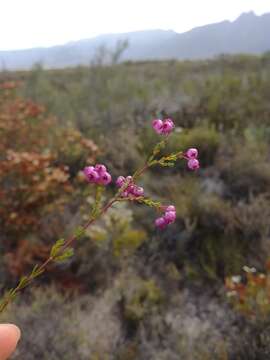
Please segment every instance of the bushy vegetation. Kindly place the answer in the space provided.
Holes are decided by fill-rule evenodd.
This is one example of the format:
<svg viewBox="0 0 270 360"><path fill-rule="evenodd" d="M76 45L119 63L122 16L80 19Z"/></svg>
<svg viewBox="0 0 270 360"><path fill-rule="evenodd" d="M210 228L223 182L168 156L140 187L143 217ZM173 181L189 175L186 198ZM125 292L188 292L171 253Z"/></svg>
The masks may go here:
<svg viewBox="0 0 270 360"><path fill-rule="evenodd" d="M0 268L2 293L36 263L45 259L52 243L83 222L94 200L93 190L82 179L81 170L85 165L105 161L113 176L131 174L144 160L145 156L156 142L156 135L149 129L152 117L171 116L177 125L171 139L170 150L195 146L199 149L202 168L195 174L186 171L184 163L162 172L154 167L142 181L147 192L160 199L166 198L177 207L177 222L162 233L153 229L154 216L151 211L138 205L131 207L121 204L113 209L76 244L75 256L66 263L52 268L38 281L39 291L27 291L4 316L2 320L15 321L23 328L23 338L17 357L28 359L117 359L121 360L150 359L160 360L187 359L266 359L270 352L268 275L251 275L235 288L229 280L233 276L243 274L243 266L247 265L263 274L270 254L269 228L270 202L269 192L270 184L270 59L268 54L260 57L247 56L221 57L215 60L191 62L149 62L106 65L98 62L87 68L45 71L39 66L29 72L0 73ZM226 286L239 294L231 302L225 294Z"/></svg>

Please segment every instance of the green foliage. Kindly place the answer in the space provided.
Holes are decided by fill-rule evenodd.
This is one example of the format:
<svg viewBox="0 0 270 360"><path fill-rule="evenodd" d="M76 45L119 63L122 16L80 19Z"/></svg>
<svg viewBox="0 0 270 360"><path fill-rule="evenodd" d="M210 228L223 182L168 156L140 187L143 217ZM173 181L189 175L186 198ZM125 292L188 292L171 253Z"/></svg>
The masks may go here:
<svg viewBox="0 0 270 360"><path fill-rule="evenodd" d="M57 256L54 258L56 262L61 262L67 260L73 256L74 254L74 250L72 248L68 248L64 250L62 254Z"/></svg>
<svg viewBox="0 0 270 360"><path fill-rule="evenodd" d="M192 205L190 213L195 224L192 230L194 235L194 239L191 243L193 256L197 259L193 262L199 266L197 269L199 278L203 273L207 277L216 281L218 277L221 278L226 274L236 272L240 270L248 250L249 245L247 241L240 240L233 210L229 202L227 202L214 195L205 196L201 194Z"/></svg>
<svg viewBox="0 0 270 360"><path fill-rule="evenodd" d="M232 144L231 155L229 156L224 152L226 155L220 158L218 164L219 169L223 177L236 198L238 197L247 198L251 193L256 194L267 192L270 184L270 169L268 161L268 147L264 141L257 140L259 141L254 142L254 138L250 134L246 133L246 137L249 136L246 140L237 144Z"/></svg>
<svg viewBox="0 0 270 360"><path fill-rule="evenodd" d="M60 253L65 242L65 239L60 239L58 240L57 240L55 244L52 247L50 254L51 257L55 258L59 253L59 251Z"/></svg>
<svg viewBox="0 0 270 360"><path fill-rule="evenodd" d="M44 269L40 269L39 265L35 265L32 270L30 276L31 279L35 279L34 278L39 276L40 275L44 272Z"/></svg>
<svg viewBox="0 0 270 360"><path fill-rule="evenodd" d="M270 87L270 70L269 53L262 56L223 56L211 61L177 61L126 63L104 66L102 50L91 67L47 71L38 66L30 72L7 73L0 76L22 81L22 88L12 89L12 83L0 90L1 113L0 117L1 157L1 192L6 191L5 202L1 201L0 238L1 253L0 266L3 288L26 272L32 278L39 276L39 265L48 254L54 239L70 234L78 225L89 219L90 205L94 205L92 216L97 216L103 199L99 191L95 200L94 190L83 181L79 170L98 161L106 163L114 178L119 175L129 176L155 148L150 161L160 160L161 165L172 165L178 156L177 151L197 146L202 167L196 174L186 171L186 160L178 160L175 169L161 169L157 163L140 183L145 189L146 197L137 200L144 204L117 204L88 232L79 226L73 235L81 239L76 246L76 256L64 266L52 267L40 283L55 281L64 293L67 288L77 295L76 300L64 305L62 297L53 290L41 300L26 298L29 304L16 303L6 320L25 324L23 330L27 340L18 357L29 358L29 347L33 348L33 358L44 359L64 359L105 358L190 359L243 359L268 358L269 331L254 317L251 329L234 318L230 325L223 326L229 316L227 307L218 323L218 311L205 311L208 293L216 289L219 303L224 303L221 285L224 277L239 272L243 264L250 263L262 266L269 255L270 115L269 99ZM164 197L177 208L177 222L169 229L161 233L153 230L154 210L159 209ZM151 129L151 118L171 116L177 125L168 145ZM197 317L184 316L186 309L180 301L189 288L195 288L197 302L187 301L196 311ZM79 301L86 292L94 293L98 305L105 303L89 320L90 308ZM107 297L113 298L112 324L121 330L107 333L108 318L100 320L108 308ZM17 91L25 101L16 101L16 122L12 122L13 116L9 110L9 96ZM46 106L35 120L31 114L35 107L32 100ZM70 256L71 249L62 255L63 243L57 244L52 257ZM67 324L75 322L86 329L70 334ZM16 152L11 161L3 162L4 154L11 149ZM95 338L98 323L104 326ZM130 278L126 281L120 282L125 273ZM117 63L117 53L109 59ZM19 164L29 171L21 173ZM203 328L197 338L196 329ZM8 296L17 296L13 289ZM51 318L51 308L57 316ZM166 323L171 315L173 323ZM172 158L165 158L170 153L174 154ZM52 157L46 158L48 149ZM80 354L82 342L85 350ZM23 151L29 152L26 160ZM234 333L239 324L240 332Z"/></svg>
<svg viewBox="0 0 270 360"><path fill-rule="evenodd" d="M161 141L155 145L155 146L149 159L147 163L150 164L151 164L151 163L157 156L161 151L161 150L165 148L166 144L166 140L163 140Z"/></svg>
<svg viewBox="0 0 270 360"><path fill-rule="evenodd" d="M132 224L132 213L126 210L126 205L123 203L119 203L115 209L111 209L110 212L103 217L105 224L101 222L101 226L99 225L94 227L93 231L90 231L90 235L93 240L98 242L100 246L107 247L112 250L112 255L118 257L121 262L121 257L126 255L130 255L135 252L138 247L146 240L147 236L144 230L137 230L133 229Z"/></svg>
<svg viewBox="0 0 270 360"><path fill-rule="evenodd" d="M66 260L73 256L74 252L74 250L73 249L69 247L65 248L65 240L63 239L59 239L53 246L50 253L50 257L55 261L57 262L61 262Z"/></svg>
<svg viewBox="0 0 270 360"><path fill-rule="evenodd" d="M143 242L146 238L146 236L145 232L141 230L137 230L127 229L120 235L114 241L114 255L116 256L120 256L121 254L125 254L134 252Z"/></svg>
<svg viewBox="0 0 270 360"><path fill-rule="evenodd" d="M225 237L220 237L213 235L213 237L204 238L202 243L198 251L198 255L199 257L198 262L200 269L197 274L197 278L201 275L198 273L202 270L207 277L212 280L216 280L220 277L225 277L223 276L229 273L236 273L240 271L242 265L245 260L245 252L241 243L238 238L232 238L224 236Z"/></svg>
<svg viewBox="0 0 270 360"><path fill-rule="evenodd" d="M152 199L146 197L142 197L137 199L138 202L146 205L147 206L152 207L158 209L161 207L161 202L152 200Z"/></svg>
<svg viewBox="0 0 270 360"><path fill-rule="evenodd" d="M75 231L74 234L75 237L79 239L80 238L85 235L86 230L81 226L78 226Z"/></svg>
<svg viewBox="0 0 270 360"><path fill-rule="evenodd" d="M174 167L176 162L179 157L179 153L172 153L172 154L165 156L164 156L157 160L156 161L157 164L163 167ZM156 163L154 162L153 162L154 164Z"/></svg>
<svg viewBox="0 0 270 360"><path fill-rule="evenodd" d="M133 323L138 324L150 312L157 306L163 302L163 295L161 290L156 284L153 280L143 280L139 278L134 278L133 281L132 286L125 290L123 287L122 293L124 304L124 315L127 320ZM124 283L122 286L124 287Z"/></svg>

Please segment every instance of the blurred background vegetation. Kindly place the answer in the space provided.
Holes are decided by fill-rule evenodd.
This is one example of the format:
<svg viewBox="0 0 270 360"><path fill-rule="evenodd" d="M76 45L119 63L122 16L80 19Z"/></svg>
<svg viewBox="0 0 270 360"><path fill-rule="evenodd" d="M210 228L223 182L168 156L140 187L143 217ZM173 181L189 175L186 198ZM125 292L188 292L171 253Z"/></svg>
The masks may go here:
<svg viewBox="0 0 270 360"><path fill-rule="evenodd" d="M84 182L80 170L87 164L104 161L114 177L131 174L140 165L159 138L150 128L152 117L169 116L174 120L176 127L167 151L182 150L195 145L199 150L202 168L195 174L188 171L184 163L179 163L175 169L153 169L140 181L147 194L177 206L177 222L164 232L157 232L153 225L155 212L140 206L119 205L112 210L77 243L74 257L67 263L53 267L36 283L36 287L25 291L0 319L15 322L22 328L23 338L14 359L37 359L150 360L267 359L270 355L270 297L267 264L270 253L270 53L260 56L221 56L212 60L199 61L127 62L118 64L112 53L111 65L105 65L99 57L88 67L60 70L44 70L39 64L29 72L0 72L0 287L2 294L35 264L45 259L51 246L57 238L65 236L86 219L93 201L93 188ZM227 282L233 275L242 275L240 289ZM248 272L241 270L245 265L256 268L256 276ZM115 191L112 184L107 193Z"/></svg>

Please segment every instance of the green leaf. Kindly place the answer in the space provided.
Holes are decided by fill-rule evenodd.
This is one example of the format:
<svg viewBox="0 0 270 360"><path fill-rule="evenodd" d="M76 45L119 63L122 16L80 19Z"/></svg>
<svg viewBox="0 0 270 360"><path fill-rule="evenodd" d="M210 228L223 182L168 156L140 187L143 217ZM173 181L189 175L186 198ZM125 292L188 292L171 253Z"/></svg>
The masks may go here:
<svg viewBox="0 0 270 360"><path fill-rule="evenodd" d="M28 280L29 280L27 276L23 276L20 280L18 286L19 289L22 289L27 286L28 282Z"/></svg>
<svg viewBox="0 0 270 360"><path fill-rule="evenodd" d="M173 162L160 162L160 165L163 167L174 167L175 163Z"/></svg>
<svg viewBox="0 0 270 360"><path fill-rule="evenodd" d="M165 146L166 144L166 140L162 140L162 141L155 145L155 146L149 159L148 160L148 164L150 164L154 159L161 151Z"/></svg>
<svg viewBox="0 0 270 360"><path fill-rule="evenodd" d="M40 275L44 272L44 269L40 270L39 267L39 265L35 265L30 275L31 278L34 278Z"/></svg>
<svg viewBox="0 0 270 360"><path fill-rule="evenodd" d="M179 153L173 153L165 156L161 158L156 162L160 165L164 167L173 167L179 156Z"/></svg>
<svg viewBox="0 0 270 360"><path fill-rule="evenodd" d="M73 248L68 248L63 252L64 253L60 255L56 257L55 256L55 261L57 262L61 262L66 260L70 258L74 255L74 251Z"/></svg>
<svg viewBox="0 0 270 360"><path fill-rule="evenodd" d="M141 198L137 200L139 201L138 202L142 203L150 207L159 208L161 207L161 203L159 201L155 201L150 198Z"/></svg>
<svg viewBox="0 0 270 360"><path fill-rule="evenodd" d="M86 230L82 227L80 226L76 228L74 234L76 238L78 238L82 237L85 233Z"/></svg>
<svg viewBox="0 0 270 360"><path fill-rule="evenodd" d="M7 298L9 298L13 300L15 298L17 294L16 295L16 290L17 289L13 288L9 290L7 294Z"/></svg>
<svg viewBox="0 0 270 360"><path fill-rule="evenodd" d="M54 258L58 254L65 242L65 241L62 237L62 239L57 240L55 244L52 247L50 254L50 256Z"/></svg>

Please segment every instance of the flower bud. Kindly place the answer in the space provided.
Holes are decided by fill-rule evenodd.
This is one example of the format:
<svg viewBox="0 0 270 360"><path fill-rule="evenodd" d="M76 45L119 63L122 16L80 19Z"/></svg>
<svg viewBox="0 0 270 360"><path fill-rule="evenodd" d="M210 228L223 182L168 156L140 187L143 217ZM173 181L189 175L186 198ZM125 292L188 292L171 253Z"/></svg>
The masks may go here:
<svg viewBox="0 0 270 360"><path fill-rule="evenodd" d="M196 159L198 156L198 150L195 148L191 148L187 150L186 155L188 159Z"/></svg>
<svg viewBox="0 0 270 360"><path fill-rule="evenodd" d="M124 176L119 176L116 181L116 183L117 187L121 188L124 184L126 180Z"/></svg>
<svg viewBox="0 0 270 360"><path fill-rule="evenodd" d="M152 121L152 126L155 131L159 134L161 134L162 133L163 121L159 119L156 119Z"/></svg>
<svg viewBox="0 0 270 360"><path fill-rule="evenodd" d="M166 208L166 212L170 212L171 211L176 212L175 206L171 205L167 207Z"/></svg>
<svg viewBox="0 0 270 360"><path fill-rule="evenodd" d="M171 133L174 127L174 124L172 120L170 119L166 119L163 123L162 130L162 134L163 134L167 135Z"/></svg>
<svg viewBox="0 0 270 360"><path fill-rule="evenodd" d="M144 194L144 189L141 187L135 186L134 191L133 189L133 194L136 196L143 196Z"/></svg>
<svg viewBox="0 0 270 360"><path fill-rule="evenodd" d="M98 182L103 185L108 185L112 180L111 175L107 172L106 172L102 174L99 179Z"/></svg>
<svg viewBox="0 0 270 360"><path fill-rule="evenodd" d="M155 226L160 229L161 229L161 230L165 228L167 224L166 223L165 219L162 217L158 218L155 220Z"/></svg>
<svg viewBox="0 0 270 360"><path fill-rule="evenodd" d="M99 175L93 166L88 166L90 167L85 167L83 171L85 176L86 176L87 180L91 183L94 183L98 181L100 176Z"/></svg>
<svg viewBox="0 0 270 360"><path fill-rule="evenodd" d="M106 166L102 164L97 164L96 166L95 164L95 169L98 173L100 175L105 174L103 173L107 172Z"/></svg>
<svg viewBox="0 0 270 360"><path fill-rule="evenodd" d="M166 212L164 216L164 220L165 220L167 224L170 224L174 222L176 218L176 212L174 211L169 211L167 212Z"/></svg>
<svg viewBox="0 0 270 360"><path fill-rule="evenodd" d="M196 159L190 159L187 164L189 169L194 170L196 170L200 168L200 165L198 160Z"/></svg>

